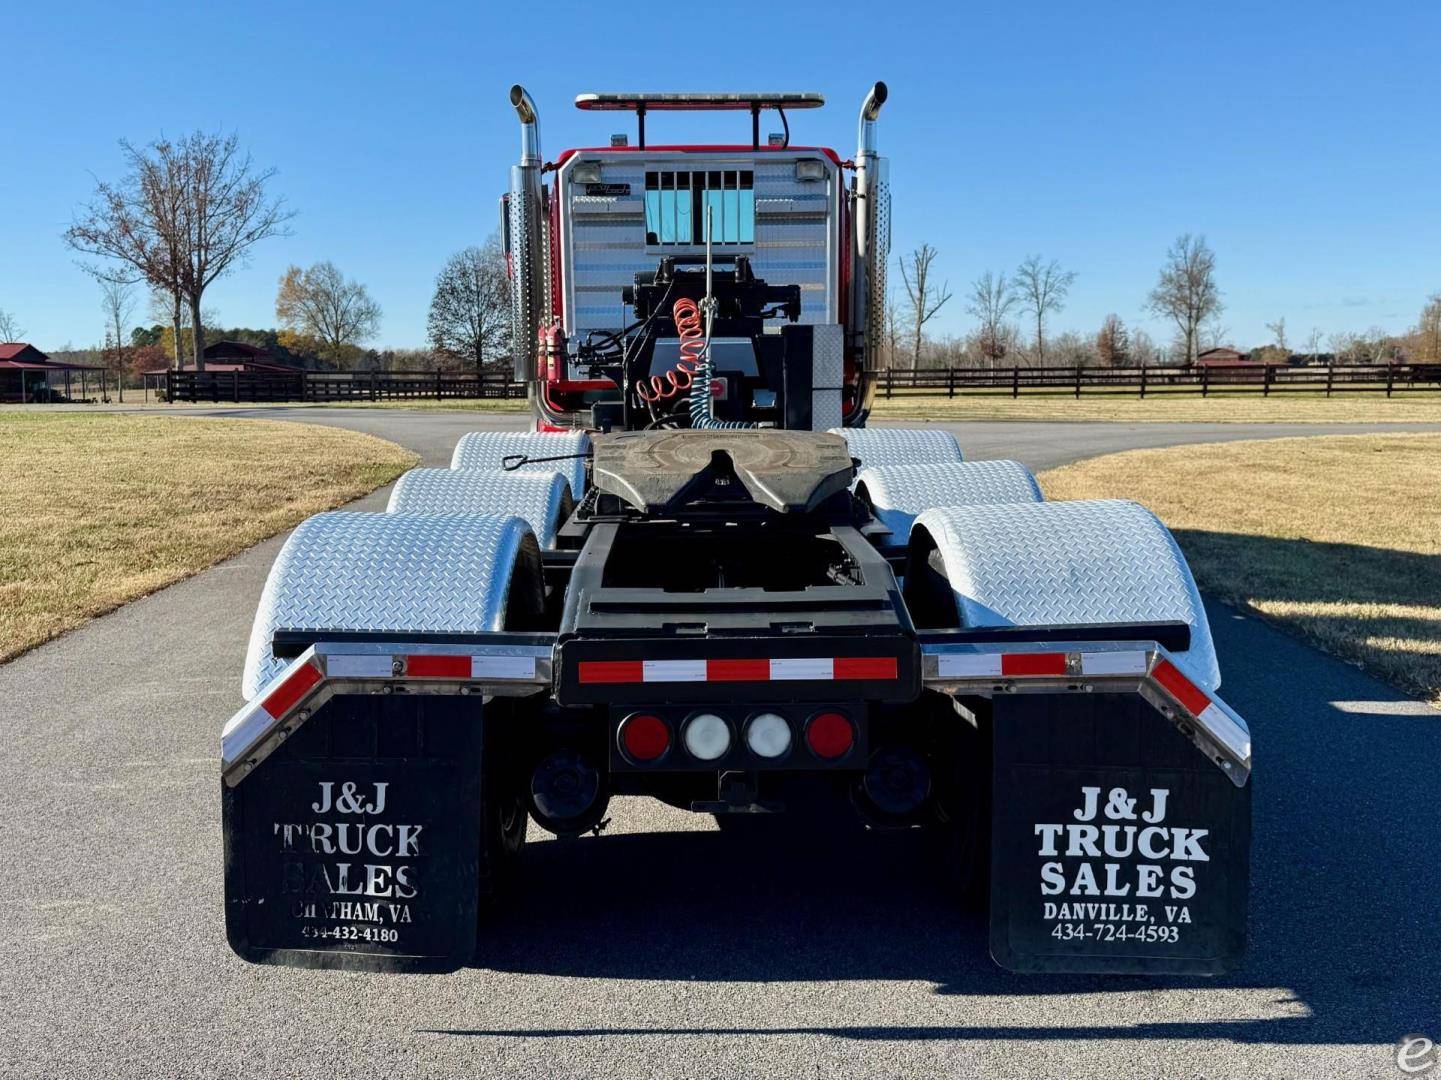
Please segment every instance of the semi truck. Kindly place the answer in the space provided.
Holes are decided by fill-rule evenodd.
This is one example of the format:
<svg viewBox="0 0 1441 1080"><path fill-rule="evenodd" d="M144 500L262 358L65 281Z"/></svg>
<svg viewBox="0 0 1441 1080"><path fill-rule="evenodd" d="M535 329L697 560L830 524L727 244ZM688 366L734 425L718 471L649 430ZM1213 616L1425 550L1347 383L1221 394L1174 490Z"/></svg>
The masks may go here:
<svg viewBox="0 0 1441 1080"><path fill-rule="evenodd" d="M854 158L790 140L790 115L822 105L818 93L590 93L575 98L580 110L632 116L636 133L543 159L536 103L520 85L509 92L522 137L502 206L515 377L527 385L531 429L465 434L446 469L415 468L394 484L386 512L322 512L295 529L269 572L248 644L241 706L222 729L221 768L226 925L231 948L247 961L334 969L444 972L477 962L477 931L524 870L530 824L568 843L596 843L613 798L648 797L709 818L741 843L765 828L924 830L926 851L963 903L987 909L991 956L1014 972L1219 973L1243 955L1249 854L1251 742L1247 724L1225 702L1206 613L1178 544L1152 513L1127 500L1046 502L1030 470L1015 461L969 460L949 430L868 425L885 311L892 192L876 129L889 90L879 81L863 96ZM686 112L738 113L739 142L716 145L648 143L647 117Z"/></svg>

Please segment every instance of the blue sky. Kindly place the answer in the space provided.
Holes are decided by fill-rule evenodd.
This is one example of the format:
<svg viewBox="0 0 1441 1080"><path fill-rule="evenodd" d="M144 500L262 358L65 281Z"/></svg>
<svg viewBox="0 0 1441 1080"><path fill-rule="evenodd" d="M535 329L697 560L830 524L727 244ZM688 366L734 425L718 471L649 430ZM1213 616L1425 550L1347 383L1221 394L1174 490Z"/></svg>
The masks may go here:
<svg viewBox="0 0 1441 1080"><path fill-rule="evenodd" d="M1441 6L1431 2L1302 3L746 4L699 5L557 4L298 3L23 4L0 15L10 72L0 89L0 308L13 313L41 348L92 343L104 334L97 289L76 267L59 236L98 177L119 174L118 138L140 142L201 127L236 131L297 212L293 236L259 245L248 266L214 286L207 300L226 325L272 326L275 285L286 265L328 259L368 285L386 313L378 345L420 345L433 277L448 253L489 234L519 137L505 91L520 80L537 98L546 157L626 129L620 118L577 112L570 100L585 90L779 89L824 91L828 108L792 117L795 139L853 153L858 101L876 77L891 85L879 139L893 166L896 247L931 241L956 297L933 325L944 334L968 328L961 295L970 279L1038 252L1079 273L1069 304L1054 326L1092 332L1110 310L1166 339L1170 331L1141 311L1167 245L1182 231L1204 233L1215 250L1231 336L1242 346L1266 340L1265 323L1284 316L1294 342L1310 331L1410 326L1426 296L1441 287ZM745 117L652 119L652 140L745 136Z"/></svg>

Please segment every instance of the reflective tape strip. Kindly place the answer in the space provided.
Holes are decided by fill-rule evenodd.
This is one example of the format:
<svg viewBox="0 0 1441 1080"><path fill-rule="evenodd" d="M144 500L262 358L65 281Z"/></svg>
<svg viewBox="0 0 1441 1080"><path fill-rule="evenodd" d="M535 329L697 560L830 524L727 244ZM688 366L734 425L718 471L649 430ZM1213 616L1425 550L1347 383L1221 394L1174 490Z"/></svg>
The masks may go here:
<svg viewBox="0 0 1441 1080"><path fill-rule="evenodd" d="M833 658L785 658L770 660L770 681L832 681L835 677Z"/></svg>
<svg viewBox="0 0 1441 1080"><path fill-rule="evenodd" d="M337 654L326 657L327 674L332 678L386 678L394 676L394 658L389 654Z"/></svg>
<svg viewBox="0 0 1441 1080"><path fill-rule="evenodd" d="M1081 653L1081 670L1083 675L1094 676L1145 675L1148 669L1149 655L1144 651L1110 651L1112 652Z"/></svg>
<svg viewBox="0 0 1441 1080"><path fill-rule="evenodd" d="M580 661L577 670L578 680L584 684L804 681L881 681L899 679L899 660L895 657L804 657L794 658Z"/></svg>
<svg viewBox="0 0 1441 1080"><path fill-rule="evenodd" d="M1251 742L1249 733L1239 725L1225 712L1215 704L1211 703L1197 715L1197 719L1207 727L1220 742L1235 752L1243 759L1249 760L1251 753Z"/></svg>
<svg viewBox="0 0 1441 1080"><path fill-rule="evenodd" d="M707 664L705 660L648 660L642 662L642 682L707 682Z"/></svg>
<svg viewBox="0 0 1441 1080"><path fill-rule="evenodd" d="M1156 665L1153 674L1156 681L1168 692L1193 716L1200 718L1202 714L1211 704L1209 696L1197 687L1187 678L1168 660L1162 658Z"/></svg>
<svg viewBox="0 0 1441 1080"><path fill-rule="evenodd" d="M315 685L322 681L321 673L310 662L300 666L261 702L261 708L273 718L281 719L304 698Z"/></svg>
<svg viewBox="0 0 1441 1080"><path fill-rule="evenodd" d="M471 678L472 664L472 657L468 655L435 655L420 654L405 656L405 673L407 677L420 678L432 677L437 678L466 679Z"/></svg>
<svg viewBox="0 0 1441 1080"><path fill-rule="evenodd" d="M937 658L937 667L938 675L943 678L952 678L1001 677L1001 653L986 653L984 654L940 654Z"/></svg>
<svg viewBox="0 0 1441 1080"><path fill-rule="evenodd" d="M707 681L716 682L749 681L768 681L770 677L770 663L769 659L712 659L707 661Z"/></svg>
<svg viewBox="0 0 1441 1080"><path fill-rule="evenodd" d="M642 682L644 668L643 661L581 661L578 666L578 678L581 683L608 684Z"/></svg>
<svg viewBox="0 0 1441 1080"><path fill-rule="evenodd" d="M1050 676L1063 676L1067 674L1066 654L1062 652L1039 652L1035 653L1007 653L1001 655L1001 673L1003 677Z"/></svg>
<svg viewBox="0 0 1441 1080"><path fill-rule="evenodd" d="M471 677L475 679L500 679L533 680L536 676L536 664L534 656L488 655L475 655L471 658Z"/></svg>

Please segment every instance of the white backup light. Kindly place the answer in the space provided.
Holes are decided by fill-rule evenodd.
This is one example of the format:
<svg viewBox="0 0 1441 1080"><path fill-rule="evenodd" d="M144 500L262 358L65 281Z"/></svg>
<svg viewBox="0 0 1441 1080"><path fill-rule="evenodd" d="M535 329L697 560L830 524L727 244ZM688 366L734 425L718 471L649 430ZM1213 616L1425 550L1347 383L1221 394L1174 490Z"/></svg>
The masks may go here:
<svg viewBox="0 0 1441 1080"><path fill-rule="evenodd" d="M789 751L792 739L792 733L789 725L784 718L774 713L761 713L752 718L747 726L745 736L747 744L756 755L766 758L779 758Z"/></svg>
<svg viewBox="0 0 1441 1080"><path fill-rule="evenodd" d="M694 758L704 761L712 761L721 758L728 752L731 742L731 729L722 717L709 713L701 713L690 718L683 728L683 740L687 750Z"/></svg>

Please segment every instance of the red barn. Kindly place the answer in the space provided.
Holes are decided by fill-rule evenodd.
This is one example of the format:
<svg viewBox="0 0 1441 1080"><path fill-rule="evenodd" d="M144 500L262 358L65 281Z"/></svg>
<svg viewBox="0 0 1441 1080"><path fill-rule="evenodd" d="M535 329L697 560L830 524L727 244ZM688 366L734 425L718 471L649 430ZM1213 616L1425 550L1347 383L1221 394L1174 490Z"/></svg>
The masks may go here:
<svg viewBox="0 0 1441 1080"><path fill-rule="evenodd" d="M81 396L87 396L93 373L102 373L103 368L57 362L28 343L13 342L0 344L0 402L23 403L63 400L71 397L77 372ZM103 387L103 382L96 378L96 387Z"/></svg>

